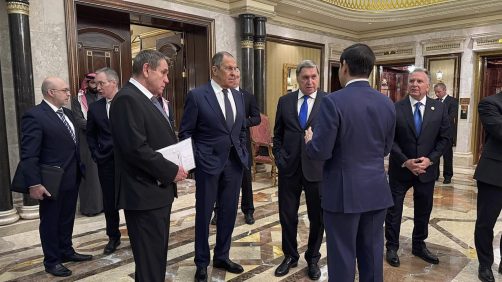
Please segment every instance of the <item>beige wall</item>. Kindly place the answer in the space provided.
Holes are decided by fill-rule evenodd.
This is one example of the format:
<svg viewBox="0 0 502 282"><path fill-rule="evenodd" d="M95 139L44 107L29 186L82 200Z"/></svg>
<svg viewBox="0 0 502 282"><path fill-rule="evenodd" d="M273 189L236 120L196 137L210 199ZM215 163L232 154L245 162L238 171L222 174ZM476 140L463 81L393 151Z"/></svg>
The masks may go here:
<svg viewBox="0 0 502 282"><path fill-rule="evenodd" d="M275 114L277 106L277 103L280 97L285 94L282 89L283 85L283 64L298 64L300 61L308 59L313 61L320 66L321 54L321 50L312 48L290 45L267 41L266 46L266 96L265 109L271 123L272 128L275 121Z"/></svg>

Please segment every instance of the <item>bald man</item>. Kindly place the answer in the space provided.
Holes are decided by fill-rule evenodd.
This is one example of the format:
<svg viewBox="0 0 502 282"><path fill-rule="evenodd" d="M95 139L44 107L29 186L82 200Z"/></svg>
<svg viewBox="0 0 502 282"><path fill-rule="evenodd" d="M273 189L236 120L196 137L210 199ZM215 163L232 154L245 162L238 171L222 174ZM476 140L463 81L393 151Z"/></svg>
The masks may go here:
<svg viewBox="0 0 502 282"><path fill-rule="evenodd" d="M79 155L78 131L75 126L75 121L72 111L63 107L68 104L70 97L69 85L59 77L49 77L44 80L41 88L43 95L43 102L29 110L23 115L21 123L21 161L25 185L28 186L30 197L39 200L40 206L40 224L39 228L41 243L44 255L45 271L55 276L68 276L73 273L61 263L71 261L84 261L91 260L93 256L76 253L72 245L72 236L78 192L82 171L82 167ZM41 164L61 167L64 171L59 189L58 197L53 199L42 183L40 168Z"/></svg>

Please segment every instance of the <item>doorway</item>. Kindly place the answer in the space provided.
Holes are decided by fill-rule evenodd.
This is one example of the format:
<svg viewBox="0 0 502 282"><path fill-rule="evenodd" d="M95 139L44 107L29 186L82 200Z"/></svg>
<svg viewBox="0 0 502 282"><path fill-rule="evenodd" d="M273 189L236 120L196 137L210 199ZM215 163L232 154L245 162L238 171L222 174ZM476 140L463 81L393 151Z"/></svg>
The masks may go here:
<svg viewBox="0 0 502 282"><path fill-rule="evenodd" d="M214 52L212 36L214 24L214 20L197 16L180 13L134 3L99 0L74 0L65 2L65 7L67 18L68 55L70 79L70 85L75 93L79 86L79 81L85 73L92 72L103 67L110 67L117 71L120 79L119 86L123 86L131 78L132 68L132 59L141 49L155 49L165 54L170 64L169 83L163 95L172 103L176 128L178 127L183 113L184 101L188 91L209 81L210 75L210 59Z"/></svg>
<svg viewBox="0 0 502 282"><path fill-rule="evenodd" d="M478 54L477 58L478 66L475 84L475 100L473 104L473 115L474 117L473 122L474 130L472 151L473 149L473 158L474 164L477 164L482 151L482 149L485 139L485 133L478 115L477 108L478 103L482 98L490 96L500 92L502 92L502 51L492 53Z"/></svg>
<svg viewBox="0 0 502 282"><path fill-rule="evenodd" d="M413 68L414 61L402 61L398 62L380 63L376 65L376 82L377 90L383 94L389 97L393 102L397 102L406 96L407 92L408 82L408 78L411 68Z"/></svg>
<svg viewBox="0 0 502 282"><path fill-rule="evenodd" d="M339 79L339 75L340 63L336 61L332 60L328 60L329 72L329 80L328 93L329 93L342 89L342 87Z"/></svg>

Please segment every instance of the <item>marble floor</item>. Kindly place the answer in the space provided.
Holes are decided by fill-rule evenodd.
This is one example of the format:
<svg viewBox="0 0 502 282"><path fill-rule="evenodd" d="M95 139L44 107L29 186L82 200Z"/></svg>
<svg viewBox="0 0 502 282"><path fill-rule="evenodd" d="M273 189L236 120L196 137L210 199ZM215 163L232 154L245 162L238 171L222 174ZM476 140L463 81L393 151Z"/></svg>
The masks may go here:
<svg viewBox="0 0 502 282"><path fill-rule="evenodd" d="M430 223L427 243L430 250L439 256L440 261L439 265L431 265L411 255L411 237L413 210L413 203L409 192L406 199L401 232L400 267L395 269L384 262L384 271L385 281L477 281L477 271L478 265L474 244L473 236L476 213L476 191L472 176L472 170L457 169L451 186L437 182L434 199L434 206ZM73 271L73 275L64 279L56 278L45 273L42 264L43 257L38 234L38 220L22 220L8 226L0 226L0 281L133 281L134 273L134 262L127 235L127 228L121 215L122 244L114 254L104 256L102 251L107 241L104 225L104 214L93 217L77 216L73 237L74 246L78 252L93 254L94 260L82 263L69 263L65 265ZM297 268L293 268L287 276L279 278L274 276L274 270L283 258L281 247L281 231L278 214L277 189L265 173L260 173L254 183L255 224L247 225L239 211L233 236L231 258L244 266L244 273L236 275L208 267L211 281L309 281L306 271L307 267L305 261L301 258ZM171 217L171 230L168 255L168 266L166 270L166 281L193 281L195 266L193 262L194 252L194 180L188 180L179 185L179 198L175 200ZM300 221L298 235L299 249L302 258L306 248L308 232L308 222L304 199L299 210ZM502 277L496 270L500 261L499 241L502 231L502 221L499 217L495 230L495 263L493 267L496 280L502 281ZM321 281L327 281L326 248L324 243L321 250L322 257L320 261L322 273ZM215 243L215 227L211 226L210 245Z"/></svg>

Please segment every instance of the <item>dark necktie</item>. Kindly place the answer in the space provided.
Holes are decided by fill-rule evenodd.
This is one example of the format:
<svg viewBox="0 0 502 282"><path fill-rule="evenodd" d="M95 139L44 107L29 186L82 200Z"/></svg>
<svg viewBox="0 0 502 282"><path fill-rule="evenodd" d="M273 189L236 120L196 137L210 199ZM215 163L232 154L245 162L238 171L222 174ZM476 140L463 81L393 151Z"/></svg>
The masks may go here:
<svg viewBox="0 0 502 282"><path fill-rule="evenodd" d="M228 129L232 129L234 122L234 116L230 101L228 97L228 89L223 89L222 91L224 95L225 112L225 116L226 122Z"/></svg>
<svg viewBox="0 0 502 282"><path fill-rule="evenodd" d="M299 115L299 120L301 128L303 129L306 127L308 114L308 102L307 102L309 97L308 95L304 95L303 98L304 100L300 108Z"/></svg>
<svg viewBox="0 0 502 282"><path fill-rule="evenodd" d="M56 112L63 123L66 127L70 134L74 142L75 144L76 142L76 138L75 134L72 129L65 117L63 110L64 109L58 109Z"/></svg>
<svg viewBox="0 0 502 282"><path fill-rule="evenodd" d="M422 120L422 116L420 111L420 107L422 104L421 102L417 102L415 105L414 117L414 121L417 137L420 135L421 131Z"/></svg>

